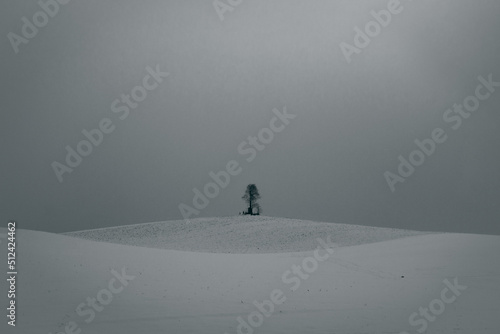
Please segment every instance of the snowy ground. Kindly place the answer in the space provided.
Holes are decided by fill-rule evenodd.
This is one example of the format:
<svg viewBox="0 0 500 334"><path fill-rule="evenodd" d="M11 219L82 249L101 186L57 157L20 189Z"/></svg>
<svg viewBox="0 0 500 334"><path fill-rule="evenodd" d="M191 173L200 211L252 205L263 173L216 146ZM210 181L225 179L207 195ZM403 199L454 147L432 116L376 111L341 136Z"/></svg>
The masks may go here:
<svg viewBox="0 0 500 334"><path fill-rule="evenodd" d="M92 240L155 248L177 250L222 253L265 253L292 252L314 250L317 246L316 238L330 235L333 242L340 246L349 246L390 240L405 237L425 234L427 233L405 230L309 221L293 219L258 216L236 216L232 217L200 218L194 219L187 223L182 220L150 223L67 233L66 235Z"/></svg>
<svg viewBox="0 0 500 334"><path fill-rule="evenodd" d="M279 253L288 247L285 242L278 243L275 253L269 253L272 246L266 241L266 254L233 254L178 251L99 242L40 232L18 230L18 315L16 328L7 327L5 316L0 328L0 333L88 333L117 334L140 333L219 333L237 333L238 317L248 323L248 316L254 314L254 322L259 320L258 308L252 303L271 299L272 292L280 290L286 300L280 305L275 304L273 312L262 318L262 324L242 333L399 333L403 331L414 334L427 321L427 333L498 333L500 289L500 236L453 234L424 234L395 239L381 232L384 241L366 244L356 240L354 232L344 232L353 237L348 243L359 243L355 246L333 248L330 253L324 249L316 254L312 251L288 253ZM294 265L304 265L304 259L316 255L327 257L305 279L287 271ZM420 308L438 307L440 299L445 307L438 315L428 314L430 321L417 314L412 320L420 325L411 326L408 318ZM91 317L90 307L86 305L88 296L107 302ZM122 271L131 276L125 286L113 277L111 270ZM311 232L311 250L320 245L316 238L327 240L328 234ZM468 288L453 293L442 281L446 279ZM373 235L358 235L359 240L373 240ZM1 291L6 291L7 287L5 280L0 285ZM81 303L83 316L78 315L76 309ZM5 248L2 242L0 254L5 259ZM260 235L270 238L265 230ZM301 284L292 292L297 281ZM228 251L228 242L223 251Z"/></svg>

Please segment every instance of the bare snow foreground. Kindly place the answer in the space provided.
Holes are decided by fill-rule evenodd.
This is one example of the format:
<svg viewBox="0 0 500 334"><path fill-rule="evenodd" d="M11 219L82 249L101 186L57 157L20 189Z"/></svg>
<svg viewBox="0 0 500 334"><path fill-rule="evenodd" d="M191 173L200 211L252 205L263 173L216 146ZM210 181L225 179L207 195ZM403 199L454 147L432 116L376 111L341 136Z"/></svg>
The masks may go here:
<svg viewBox="0 0 500 334"><path fill-rule="evenodd" d="M331 235L332 244L328 244L328 235L311 234L311 251L282 253L278 243L276 253L256 254L235 254L190 252L105 243L34 231L19 230L17 235L18 245L17 327L8 326L6 316L0 327L0 333L53 333L98 334L167 333L177 334L194 333L215 334L250 333L418 333L425 328L428 333L498 333L500 289L500 236L456 234L427 234L347 247L338 247L336 237ZM2 279L1 290L7 291L6 281ZM5 247L1 247L0 254L5 259Z"/></svg>

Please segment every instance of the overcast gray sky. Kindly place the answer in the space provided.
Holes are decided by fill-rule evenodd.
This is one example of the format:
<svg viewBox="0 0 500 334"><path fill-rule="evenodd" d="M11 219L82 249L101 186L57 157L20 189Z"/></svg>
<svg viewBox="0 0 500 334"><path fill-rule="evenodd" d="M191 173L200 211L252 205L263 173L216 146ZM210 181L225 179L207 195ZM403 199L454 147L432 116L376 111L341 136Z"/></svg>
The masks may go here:
<svg viewBox="0 0 500 334"><path fill-rule="evenodd" d="M181 202L192 206L193 188L201 189L210 179L208 172L224 170L228 161L237 160L243 170L197 216L224 216L236 214L246 208L241 198L248 183L255 183L261 192L264 215L407 229L499 234L500 200L500 131L500 87L455 131L443 119L444 111L474 94L480 75L500 81L499 0L400 1L404 9L348 64L339 46L342 41L353 45L355 25L362 28L372 19L369 11L385 9L389 1L245 0L220 20L211 0L159 1L123 1L74 0L59 7L59 12L15 53L7 35L10 31L22 36L23 16L31 20L40 7L35 1L11 1L3 3L0 13L1 86L2 110L0 124L1 173L0 216L5 227L9 219L17 219L20 228L59 232L182 218L178 207ZM429 138L435 128L443 128L449 138L403 183L397 183L392 193L384 176L385 171L397 172L399 154L407 158L416 147L414 140ZM116 128L60 183L51 165L55 161L65 164L66 144L75 149L78 142L85 139L82 130L96 129L103 118L109 118ZM238 151L239 144L269 125L275 107L282 112L285 105L289 114L298 115L249 163ZM170 73L123 121L110 108L113 101L143 82L148 66Z"/></svg>

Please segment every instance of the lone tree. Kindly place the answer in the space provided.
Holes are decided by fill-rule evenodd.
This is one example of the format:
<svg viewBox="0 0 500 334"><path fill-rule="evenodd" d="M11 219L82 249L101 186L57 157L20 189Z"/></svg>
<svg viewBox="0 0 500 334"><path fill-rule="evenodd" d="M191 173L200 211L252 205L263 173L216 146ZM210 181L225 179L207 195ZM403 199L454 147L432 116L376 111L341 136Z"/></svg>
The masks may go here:
<svg viewBox="0 0 500 334"><path fill-rule="evenodd" d="M258 190L255 184L248 184L244 196L242 196L242 199L246 201L249 205L247 214L254 215L253 210L254 207L260 211L260 207L259 203L257 203L258 199L260 199L260 195Z"/></svg>

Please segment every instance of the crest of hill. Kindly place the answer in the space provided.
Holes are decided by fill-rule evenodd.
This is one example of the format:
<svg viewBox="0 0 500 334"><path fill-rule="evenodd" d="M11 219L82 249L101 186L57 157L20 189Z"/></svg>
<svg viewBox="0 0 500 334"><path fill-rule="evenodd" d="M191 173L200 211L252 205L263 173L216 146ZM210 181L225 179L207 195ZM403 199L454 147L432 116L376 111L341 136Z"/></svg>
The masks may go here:
<svg viewBox="0 0 500 334"><path fill-rule="evenodd" d="M325 240L329 235L333 243L340 247L372 243L431 233L407 230L342 224L260 216L237 216L230 217L197 218L190 221L178 220L130 225L65 233L65 235L96 241L154 248L186 251L220 253L265 253L298 252L314 250L318 247L317 237Z"/></svg>

